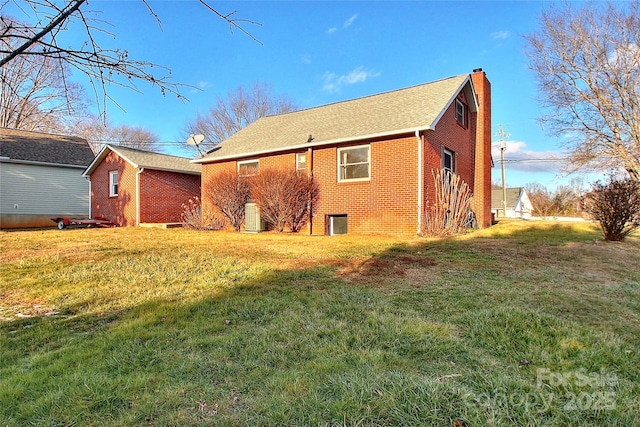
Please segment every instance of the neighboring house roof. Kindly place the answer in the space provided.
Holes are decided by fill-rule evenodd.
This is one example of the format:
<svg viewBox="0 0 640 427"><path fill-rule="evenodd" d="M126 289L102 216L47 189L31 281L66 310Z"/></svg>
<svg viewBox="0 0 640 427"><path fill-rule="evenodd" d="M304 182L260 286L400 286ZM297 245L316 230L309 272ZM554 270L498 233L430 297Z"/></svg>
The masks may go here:
<svg viewBox="0 0 640 427"><path fill-rule="evenodd" d="M425 130L434 129L439 120L460 91L466 88L471 111L476 111L477 107L470 76L466 74L403 89L303 110L260 118L224 141L206 155L191 162L200 163L306 147L324 145Z"/></svg>
<svg viewBox="0 0 640 427"><path fill-rule="evenodd" d="M0 128L0 160L23 163L63 165L68 166L85 167L91 163L94 157L93 153L86 140L78 137L58 135L4 128Z"/></svg>
<svg viewBox="0 0 640 427"><path fill-rule="evenodd" d="M188 158L158 153L140 150L118 146L106 145L87 168L82 175L89 176L93 171L104 159L110 152L114 152L119 156L136 168L141 168L198 175L201 175L201 166L190 162Z"/></svg>
<svg viewBox="0 0 640 427"><path fill-rule="evenodd" d="M507 188L506 193L507 209L513 209L516 205L521 196L521 193L525 191L523 187L519 187L515 188ZM503 189L493 189L491 196L491 209L503 209Z"/></svg>

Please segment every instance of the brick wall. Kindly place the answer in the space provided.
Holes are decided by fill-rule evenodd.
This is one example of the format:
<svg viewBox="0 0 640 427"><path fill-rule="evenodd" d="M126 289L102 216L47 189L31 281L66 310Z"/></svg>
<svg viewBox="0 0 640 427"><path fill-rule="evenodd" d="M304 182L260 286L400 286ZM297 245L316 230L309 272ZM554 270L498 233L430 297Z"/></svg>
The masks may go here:
<svg viewBox="0 0 640 427"><path fill-rule="evenodd" d="M472 74L472 78L480 106L479 108L477 122L477 146L475 156L475 169L476 179L474 187L474 210L477 216L479 224L483 227L487 227L491 225L491 85L485 74L482 70L477 70Z"/></svg>
<svg viewBox="0 0 640 427"><path fill-rule="evenodd" d="M90 176L91 184L91 212L93 217L103 216L120 226L132 226L136 225L136 201L135 197L136 191L136 169L113 152L110 152L100 164L96 168ZM109 172L117 170L119 176L118 195L114 197L109 197Z"/></svg>
<svg viewBox="0 0 640 427"><path fill-rule="evenodd" d="M370 145L370 180L353 182L338 182L338 147L320 148L313 149L314 175L319 182L321 190L320 201L313 223L313 234L325 234L328 226L326 222L328 215L347 215L348 233L375 234L415 234L417 229L417 141L414 134L389 140L374 140L345 145L340 147Z"/></svg>
<svg viewBox="0 0 640 427"><path fill-rule="evenodd" d="M188 200L200 196L200 176L180 173L145 169L140 178L140 223L163 223L182 222L181 215L183 211L182 204L187 204Z"/></svg>

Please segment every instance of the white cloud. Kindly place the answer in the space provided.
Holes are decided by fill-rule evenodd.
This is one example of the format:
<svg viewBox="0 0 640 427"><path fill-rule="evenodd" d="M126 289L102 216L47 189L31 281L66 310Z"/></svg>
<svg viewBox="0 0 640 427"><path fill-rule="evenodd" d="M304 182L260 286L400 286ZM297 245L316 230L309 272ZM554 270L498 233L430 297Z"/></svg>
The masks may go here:
<svg viewBox="0 0 640 427"><path fill-rule="evenodd" d="M329 92L338 92L345 86L353 85L353 84L365 82L369 78L376 77L381 74L368 71L361 66L356 68L348 74L339 76L334 73L326 72L323 76L324 83L323 86L323 90Z"/></svg>
<svg viewBox="0 0 640 427"><path fill-rule="evenodd" d="M355 20L358 16L359 15L355 14L348 19L344 22L343 27L344 28L346 28L350 26Z"/></svg>
<svg viewBox="0 0 640 427"><path fill-rule="evenodd" d="M311 55L309 54L303 54L301 57L301 62L305 64L311 64L312 62Z"/></svg>
<svg viewBox="0 0 640 427"><path fill-rule="evenodd" d="M196 86L189 91L190 94L194 94L203 91L207 91L205 90L213 86L210 83L206 81L199 81Z"/></svg>
<svg viewBox="0 0 640 427"><path fill-rule="evenodd" d="M355 14L345 20L342 26L342 29L345 29L351 26L358 16L359 15ZM330 35L335 34L340 29L336 26L334 26L327 29L327 34Z"/></svg>
<svg viewBox="0 0 640 427"><path fill-rule="evenodd" d="M502 30L498 31L491 33L490 37L495 40L501 39L502 40L506 39L510 37L512 33L510 31L506 30Z"/></svg>

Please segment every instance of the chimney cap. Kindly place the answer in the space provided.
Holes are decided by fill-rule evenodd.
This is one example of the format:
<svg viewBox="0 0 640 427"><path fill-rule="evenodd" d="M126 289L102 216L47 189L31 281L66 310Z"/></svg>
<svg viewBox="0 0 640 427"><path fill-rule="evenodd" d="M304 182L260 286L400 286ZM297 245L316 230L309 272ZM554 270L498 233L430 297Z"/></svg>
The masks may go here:
<svg viewBox="0 0 640 427"><path fill-rule="evenodd" d="M483 72L483 69L481 68L476 68L472 70L474 71L472 72L476 73Z"/></svg>

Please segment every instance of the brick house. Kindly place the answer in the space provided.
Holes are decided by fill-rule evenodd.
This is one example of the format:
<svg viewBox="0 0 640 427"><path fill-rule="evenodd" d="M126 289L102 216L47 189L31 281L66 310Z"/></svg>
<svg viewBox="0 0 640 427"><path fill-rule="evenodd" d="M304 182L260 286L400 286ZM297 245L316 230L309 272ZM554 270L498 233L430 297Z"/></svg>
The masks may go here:
<svg viewBox="0 0 640 427"><path fill-rule="evenodd" d="M225 169L239 170L240 175L249 175L266 168L288 167L306 171L318 180L321 190L320 201L315 215L307 230L309 234L338 234L346 232L366 234L415 234L420 230L425 208L433 198L434 186L432 170L446 168L458 174L474 191L474 209L480 225L484 227L491 225L491 104L490 83L481 69L473 72L407 88L304 110L261 118L221 143L207 155L191 161L202 165L203 189L211 177ZM203 196L203 209L213 209Z"/></svg>
<svg viewBox="0 0 640 427"><path fill-rule="evenodd" d="M182 204L195 197L200 195L200 165L192 163L186 158L116 146L106 145L82 174L90 179L90 208L92 217L102 216L120 226L134 226L146 223L172 223L181 222Z"/></svg>

